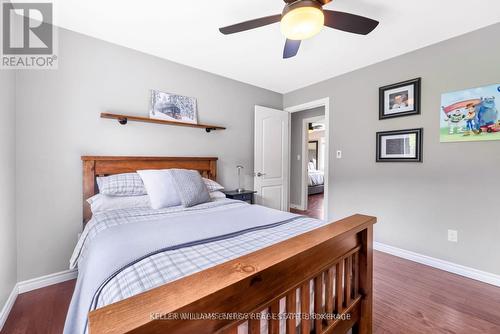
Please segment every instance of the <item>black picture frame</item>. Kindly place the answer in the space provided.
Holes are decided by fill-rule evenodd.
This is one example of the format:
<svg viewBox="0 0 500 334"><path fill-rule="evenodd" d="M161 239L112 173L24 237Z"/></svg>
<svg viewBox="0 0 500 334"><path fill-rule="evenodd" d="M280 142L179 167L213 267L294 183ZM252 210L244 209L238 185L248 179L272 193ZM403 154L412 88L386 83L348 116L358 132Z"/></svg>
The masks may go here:
<svg viewBox="0 0 500 334"><path fill-rule="evenodd" d="M379 88L379 120L415 115L419 115L421 112L421 78L417 78L415 79L409 80L385 86ZM410 85L413 86L413 91L414 99L413 108L409 110L388 114L386 108L386 93L387 91L405 87Z"/></svg>
<svg viewBox="0 0 500 334"><path fill-rule="evenodd" d="M423 163L423 128L415 128L413 129L408 129L392 131L384 131L376 133L376 162L412 162ZM417 134L416 142L415 157L407 157L409 158L397 157L393 158L387 157L382 157L382 138L385 136L406 135L409 134Z"/></svg>

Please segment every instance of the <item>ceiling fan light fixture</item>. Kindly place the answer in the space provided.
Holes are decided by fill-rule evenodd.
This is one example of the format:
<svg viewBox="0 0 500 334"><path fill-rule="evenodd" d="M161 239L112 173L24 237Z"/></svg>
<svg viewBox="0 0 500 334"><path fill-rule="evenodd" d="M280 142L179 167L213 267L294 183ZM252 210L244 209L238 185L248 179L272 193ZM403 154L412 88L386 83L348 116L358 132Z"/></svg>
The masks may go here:
<svg viewBox="0 0 500 334"><path fill-rule="evenodd" d="M290 7L283 15L281 22L281 30L283 35L287 38L293 40L304 40L314 36L320 32L324 25L324 15L320 6L313 5L304 6Z"/></svg>

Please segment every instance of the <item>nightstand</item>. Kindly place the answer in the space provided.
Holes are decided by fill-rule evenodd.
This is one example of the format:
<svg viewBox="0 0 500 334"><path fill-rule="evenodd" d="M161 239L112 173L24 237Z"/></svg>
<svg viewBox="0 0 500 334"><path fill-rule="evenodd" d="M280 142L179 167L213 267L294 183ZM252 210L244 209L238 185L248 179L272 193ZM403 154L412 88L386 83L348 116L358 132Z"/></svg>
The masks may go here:
<svg viewBox="0 0 500 334"><path fill-rule="evenodd" d="M223 192L226 196L226 198L244 201L250 203L250 204L254 204L254 195L257 191L249 190L244 190L243 192L239 192L235 190L233 191L223 191Z"/></svg>

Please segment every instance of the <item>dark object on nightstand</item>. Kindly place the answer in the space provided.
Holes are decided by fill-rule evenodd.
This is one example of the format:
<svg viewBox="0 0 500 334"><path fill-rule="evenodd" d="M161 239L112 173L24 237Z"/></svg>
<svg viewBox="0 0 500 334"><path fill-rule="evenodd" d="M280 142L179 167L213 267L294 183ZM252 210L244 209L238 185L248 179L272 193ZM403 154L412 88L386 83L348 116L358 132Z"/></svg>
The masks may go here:
<svg viewBox="0 0 500 334"><path fill-rule="evenodd" d="M244 201L250 203L250 204L254 204L254 194L258 191L246 190L240 192L233 190L235 191L223 191L223 192L226 196L226 198Z"/></svg>

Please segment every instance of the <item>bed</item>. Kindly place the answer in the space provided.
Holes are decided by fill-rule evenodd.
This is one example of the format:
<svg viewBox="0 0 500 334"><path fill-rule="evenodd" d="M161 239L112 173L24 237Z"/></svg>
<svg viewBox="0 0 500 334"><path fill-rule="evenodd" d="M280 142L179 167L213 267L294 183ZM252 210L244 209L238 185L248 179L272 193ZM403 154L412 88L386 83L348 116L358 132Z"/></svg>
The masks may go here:
<svg viewBox="0 0 500 334"><path fill-rule="evenodd" d="M318 160L314 159L308 163L308 195L319 194L324 192L324 172L317 169L317 161Z"/></svg>
<svg viewBox="0 0 500 334"><path fill-rule="evenodd" d="M317 170L313 169L308 169L308 195L318 194L324 192L324 172L322 171Z"/></svg>
<svg viewBox="0 0 500 334"><path fill-rule="evenodd" d="M85 227L71 260L73 266L78 266L78 277L65 328L65 333L259 333L268 331L272 333L345 333L350 329L355 333L372 333L372 244L374 217L356 215L331 223L227 199L221 199L201 204L188 209L179 207L158 210L146 209L117 210L93 217L86 200L97 193L96 177L137 171L143 169L160 169L177 168L198 170L204 177L215 180L217 158L129 157L96 157L84 156L83 160L83 219ZM314 318L311 314L323 315Z"/></svg>

